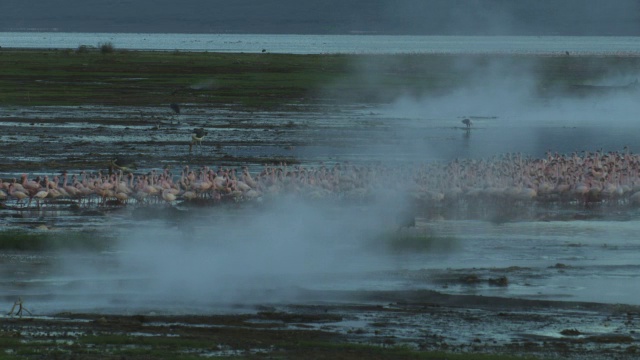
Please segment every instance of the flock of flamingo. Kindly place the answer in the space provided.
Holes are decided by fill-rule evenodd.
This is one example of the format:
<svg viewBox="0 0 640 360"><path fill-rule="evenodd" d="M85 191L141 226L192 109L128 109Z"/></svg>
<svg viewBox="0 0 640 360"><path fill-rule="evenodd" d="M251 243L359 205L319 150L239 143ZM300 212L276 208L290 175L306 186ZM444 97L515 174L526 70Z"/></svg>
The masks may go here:
<svg viewBox="0 0 640 360"><path fill-rule="evenodd" d="M190 202L248 201L284 195L295 195L311 199L366 200L402 194L426 205L435 205L457 201L480 201L487 203L546 201L583 204L595 202L640 204L640 155L633 154L626 149L621 152L588 152L568 154L547 153L547 157L536 159L517 154L507 154L484 159L457 159L453 161L391 166L379 163L362 165L347 163L331 165L303 166L282 164L265 167L257 173L251 174L247 167L237 168L184 167L179 174L173 174L169 169L152 171L142 174L119 171L110 174L81 172L73 175L38 176L32 179L25 173L22 177L0 182L0 206L14 209L31 208L71 202L80 206L117 206L129 204L148 204Z"/></svg>

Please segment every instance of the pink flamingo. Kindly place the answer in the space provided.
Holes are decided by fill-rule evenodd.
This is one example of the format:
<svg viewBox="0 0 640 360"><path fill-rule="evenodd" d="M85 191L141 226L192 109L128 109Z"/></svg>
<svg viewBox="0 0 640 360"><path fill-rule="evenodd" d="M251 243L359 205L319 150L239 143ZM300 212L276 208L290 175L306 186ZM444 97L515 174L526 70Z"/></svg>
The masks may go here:
<svg viewBox="0 0 640 360"><path fill-rule="evenodd" d="M45 199L49 194L51 185L51 184L45 177L45 187L41 190L38 191L31 197L36 199L37 207L40 208L40 201Z"/></svg>
<svg viewBox="0 0 640 360"><path fill-rule="evenodd" d="M9 188L9 194L13 197L17 199L18 199L17 204L18 205L22 205L21 202L25 199L29 197L26 192L21 191L16 188L15 184L11 184Z"/></svg>
<svg viewBox="0 0 640 360"><path fill-rule="evenodd" d="M171 189L165 189L162 193L162 197L166 202L170 204L176 200L176 195L173 194L170 190Z"/></svg>

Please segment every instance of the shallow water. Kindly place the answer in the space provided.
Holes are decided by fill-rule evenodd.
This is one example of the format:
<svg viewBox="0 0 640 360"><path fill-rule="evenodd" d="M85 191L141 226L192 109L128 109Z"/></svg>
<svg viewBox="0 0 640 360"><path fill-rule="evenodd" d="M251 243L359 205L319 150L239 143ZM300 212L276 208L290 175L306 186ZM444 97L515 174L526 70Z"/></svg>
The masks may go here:
<svg viewBox="0 0 640 360"><path fill-rule="evenodd" d="M126 156L139 157L138 165L141 171L167 166L203 163L212 166L208 157L228 156L227 164L246 157L291 158L309 166L324 162L330 164L347 161L358 163L374 161L406 162L450 161L456 158L485 158L506 153L520 152L527 156L544 157L547 151L565 153L600 150L621 152L624 146L635 152L640 151L636 138L640 126L632 120L638 106L625 102L634 94L625 94L624 98L605 100L599 109L582 109L589 99L571 102L577 110L570 116L565 115L561 107L536 107L523 114L498 110L488 113L475 114L464 108L435 115L439 111L427 103L398 104L386 106L356 105L339 107L319 106L313 109L296 106L277 112L244 112L229 108L214 108L184 105L184 114L173 116L164 108L107 107L94 106L72 107L29 107L0 109L0 138L11 163L78 162L77 171L88 170L81 162L99 161L108 162L107 156ZM194 127L206 127L210 132L202 146L192 153L187 152L190 133ZM471 131L461 128L461 118L473 118L474 124ZM245 165L258 169L255 163L239 160ZM16 173L4 172L1 177L14 177ZM31 146L22 150L25 143Z"/></svg>
<svg viewBox="0 0 640 360"><path fill-rule="evenodd" d="M52 32L6 32L1 34L4 48L40 48L77 49L80 45L97 46L101 43L111 42L118 49L175 51L201 51L258 53L264 50L274 53L312 54L333 53L366 54L430 53L494 53L564 55L568 51L574 54L604 54L639 55L640 37L554 36L403 36L367 35L297 35L285 34L281 35L263 34L147 34L125 33L74 33Z"/></svg>
<svg viewBox="0 0 640 360"><path fill-rule="evenodd" d="M192 311L208 313L243 304L314 303L322 299L301 297L300 291L386 291L433 290L448 294L510 297L530 299L629 304L640 305L637 286L640 266L637 261L640 245L636 235L640 218L630 220L562 221L522 221L499 224L481 221L464 221L444 220L421 223L435 240L423 251L371 248L368 242L349 237L317 244L314 236L308 241L297 241L294 237L275 240L269 229L255 225L241 231L225 228L223 222L204 225L198 229L170 226L158 221L131 222L121 234L122 239L113 250L98 254L84 253L65 253L5 254L0 262L3 275L0 288L6 301L18 296L25 298L29 309L44 314L66 311L94 311L119 312L153 311L184 314ZM508 285L495 285L489 279L508 278ZM115 218L102 224L106 229L119 223ZM330 222L321 222L322 227L344 226ZM219 233L225 240L208 236L212 231ZM144 230L155 226L159 231ZM257 230L263 231L263 235L252 233Z"/></svg>
<svg viewBox="0 0 640 360"><path fill-rule="evenodd" d="M216 311L238 303L314 302L318 299L300 297L299 290L398 290L431 289L446 293L576 301L639 304L634 284L638 282L640 245L637 239L638 213L635 209L598 207L587 209L575 204L565 209L541 206L519 209L523 216L499 222L468 220L446 211L423 220L421 227L439 239L424 253L371 250L362 240L383 229L375 218L368 227L360 223L364 217L342 217L332 208L310 211L303 220L295 220L305 211L275 209L291 219L248 218L243 224L224 222L224 213L190 209L193 221L137 219L132 214L133 207L97 213L63 209L52 211L1 211L0 223L4 228L47 226L50 231L91 228L117 232L122 241L111 251L100 254L13 254L3 257L0 290L8 304L17 296L24 296L26 307L41 314L69 311L135 312L139 309L180 313ZM185 165L232 166L245 165L258 172L264 165L248 160L212 162L211 158L272 157L282 156L297 159L306 167L347 161L358 163L375 161L410 163L496 156L508 152L519 152L532 157L544 157L547 150L563 153L585 150L621 150L625 144L634 152L640 151L636 138L640 125L629 120L636 109L607 98L597 107L569 116L552 106L521 113L500 110L473 112L465 108L435 115L428 105L417 102L382 106L354 105L341 107L291 108L276 112L244 112L229 108L212 108L184 105L184 114L176 116L161 108L99 107L33 107L0 109L0 137L5 154L29 143L30 149L11 156L1 178L19 177L23 165L57 162L71 164L70 174L96 170L96 164L106 164L112 155L140 155L140 173L168 166L178 170ZM211 130L198 154L188 154L187 144L192 128L202 126ZM28 173L52 176L61 172L51 164ZM475 124L470 131L461 128L461 119L471 117ZM497 286L488 281L503 276L508 279L508 286ZM249 240L245 247L234 247L220 238L239 244ZM181 246L190 239L203 246ZM577 101L576 110L588 102Z"/></svg>

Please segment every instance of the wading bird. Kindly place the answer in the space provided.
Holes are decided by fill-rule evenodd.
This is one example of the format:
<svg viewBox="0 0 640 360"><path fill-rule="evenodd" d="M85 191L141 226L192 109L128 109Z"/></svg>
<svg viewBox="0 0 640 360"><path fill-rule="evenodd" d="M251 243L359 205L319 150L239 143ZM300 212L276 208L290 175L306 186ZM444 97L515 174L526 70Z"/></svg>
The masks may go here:
<svg viewBox="0 0 640 360"><path fill-rule="evenodd" d="M470 129L472 124L472 121L470 119L466 118L462 120L462 123L467 127L465 128Z"/></svg>
<svg viewBox="0 0 640 360"><path fill-rule="evenodd" d="M18 205L22 206L22 200L23 200L30 197L29 196L25 191L18 190L16 186L16 184L13 184L9 185L9 193L13 198L17 199L17 201L16 205Z"/></svg>
<svg viewBox="0 0 640 360"><path fill-rule="evenodd" d="M124 172L130 173L137 169L137 165L132 160L120 157L116 157L118 158L115 158L110 161L109 172L110 176L112 173L113 175L114 169L123 171Z"/></svg>
<svg viewBox="0 0 640 360"><path fill-rule="evenodd" d="M204 130L204 128L195 128L192 133L192 140L190 143L189 148L189 152L193 151L192 150L193 145L200 146L202 141L204 137L209 133Z"/></svg>
<svg viewBox="0 0 640 360"><path fill-rule="evenodd" d="M19 297L14 303L9 313L6 314L9 316L13 316L15 310L17 306L19 308L15 314L20 316L21 318L23 314L23 310L30 314L31 316L32 314L27 308L23 306L23 301L21 297Z"/></svg>
<svg viewBox="0 0 640 360"><path fill-rule="evenodd" d="M164 189L162 193L162 197L168 204L172 204L177 198L175 194L173 193L172 193L171 189Z"/></svg>
<svg viewBox="0 0 640 360"><path fill-rule="evenodd" d="M45 199L49 195L51 187L51 184L47 178L45 176L45 180L44 187L40 188L42 189L38 191L31 197L36 199L37 207L39 210L40 206L40 201ZM29 202L30 204L31 200L31 198Z"/></svg>

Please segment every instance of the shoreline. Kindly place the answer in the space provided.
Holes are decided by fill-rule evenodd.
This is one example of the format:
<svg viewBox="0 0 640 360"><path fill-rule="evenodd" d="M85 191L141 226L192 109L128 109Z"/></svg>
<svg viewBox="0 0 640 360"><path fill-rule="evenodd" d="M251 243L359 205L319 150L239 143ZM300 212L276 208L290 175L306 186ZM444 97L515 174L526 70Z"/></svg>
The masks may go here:
<svg viewBox="0 0 640 360"><path fill-rule="evenodd" d="M439 358L444 355L453 359L475 359L476 354L482 354L482 359L504 359L561 357L565 359L634 359L640 339L633 329L639 310L637 306L534 300L507 299L495 297L443 295L432 291L349 293L328 295L324 292L306 295L317 300L318 304L262 304L255 307L235 304L235 314L221 313L214 315L165 315L151 311L136 311L132 314L90 313L68 312L44 316L4 317L1 327L6 349L17 351L24 346L38 347L40 353L48 353L53 348L48 339L56 337L55 351L74 354L80 351L91 358L101 351L112 354L128 354L124 348L143 349L152 341L159 357L170 357L185 351L196 354L217 353L251 358L274 354L285 359L312 356L339 356L345 359L355 359L375 353L377 358ZM21 345L11 341L11 334L20 334ZM498 331L480 331L485 326ZM209 345L213 339L218 348ZM167 348L161 344L173 344Z"/></svg>

